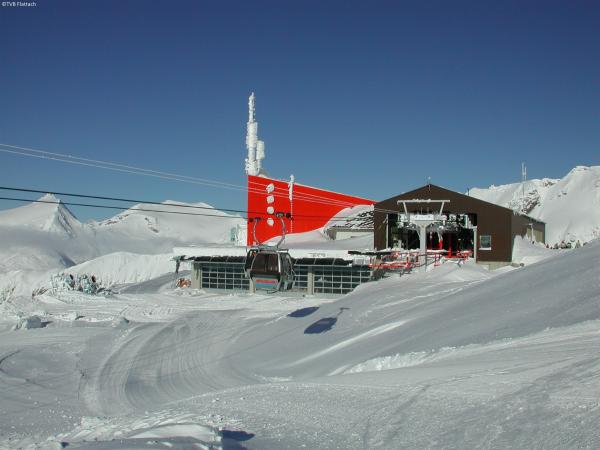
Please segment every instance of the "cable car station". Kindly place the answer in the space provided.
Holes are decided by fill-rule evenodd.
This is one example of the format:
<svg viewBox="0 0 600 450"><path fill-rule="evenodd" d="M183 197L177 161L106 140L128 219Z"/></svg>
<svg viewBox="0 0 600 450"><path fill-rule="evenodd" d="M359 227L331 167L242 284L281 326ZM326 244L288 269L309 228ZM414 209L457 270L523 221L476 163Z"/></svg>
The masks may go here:
<svg viewBox="0 0 600 450"><path fill-rule="evenodd" d="M247 226L242 239L246 244L228 247L184 248L174 249L174 261L192 263L191 287L197 289L245 290L264 293L289 292L308 294L346 294L362 283L376 279L390 272L406 273L414 269L425 270L432 264L439 265L442 261L471 259L492 269L511 264L514 239L519 235L541 243L545 241L545 223L512 210L428 183L424 186L380 202L299 184L293 175L286 181L268 177L264 167L265 143L258 138L258 123L255 116L255 96L253 92L248 101L245 172L247 177ZM366 248L347 250L302 249L284 247L286 236L318 231L324 239L337 237L338 233L327 231L346 218L345 225L352 223L353 214L371 227L365 232L372 233L372 243ZM344 231L341 235L352 236L352 228Z"/></svg>

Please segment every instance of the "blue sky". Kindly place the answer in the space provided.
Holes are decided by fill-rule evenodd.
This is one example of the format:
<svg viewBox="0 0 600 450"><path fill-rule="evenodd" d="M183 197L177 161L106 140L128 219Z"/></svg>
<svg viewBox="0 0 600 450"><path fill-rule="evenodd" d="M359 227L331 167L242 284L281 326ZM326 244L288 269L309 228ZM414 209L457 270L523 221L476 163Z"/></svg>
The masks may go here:
<svg viewBox="0 0 600 450"><path fill-rule="evenodd" d="M529 178L562 177L575 165L600 165L600 1L411 1L178 1L174 2L38 0L36 8L0 7L0 142L245 185L243 165L247 96L255 90L260 137L266 141L266 167L272 177L287 178L293 172L298 182L380 200L423 185L430 176L432 182L458 191L518 181L521 160L527 163ZM0 153L0 185L156 200L204 201L223 208L245 208L244 192L129 175ZM72 208L80 219L107 217L107 211ZM0 201L0 208L15 207L15 202Z"/></svg>

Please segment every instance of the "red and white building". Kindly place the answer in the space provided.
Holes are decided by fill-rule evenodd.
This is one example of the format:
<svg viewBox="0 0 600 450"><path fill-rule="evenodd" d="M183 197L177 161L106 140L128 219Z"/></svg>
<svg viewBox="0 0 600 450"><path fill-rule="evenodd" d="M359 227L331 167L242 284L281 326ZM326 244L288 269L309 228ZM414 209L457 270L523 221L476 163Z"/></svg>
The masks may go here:
<svg viewBox="0 0 600 450"><path fill-rule="evenodd" d="M286 234L296 234L321 229L341 212L349 208L361 205L374 205L374 201L367 199L308 186L297 183L292 175L289 181L277 180L266 176L262 164L265 154L265 146L263 141L258 139L258 124L255 119L255 97L253 92L249 98L249 117L247 125L246 145L248 152L245 168L247 176L248 193L247 208L248 219L247 238L247 245L264 243L283 234L282 225L279 215L283 214ZM256 242L254 242L253 230L256 225Z"/></svg>

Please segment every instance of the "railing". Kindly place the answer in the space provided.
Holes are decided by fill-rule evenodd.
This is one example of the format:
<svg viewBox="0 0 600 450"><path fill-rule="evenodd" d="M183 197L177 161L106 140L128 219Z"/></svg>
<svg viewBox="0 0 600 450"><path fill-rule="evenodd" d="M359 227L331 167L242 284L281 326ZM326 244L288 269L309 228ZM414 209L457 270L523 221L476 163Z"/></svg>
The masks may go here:
<svg viewBox="0 0 600 450"><path fill-rule="evenodd" d="M376 273L375 278L379 278L389 272L404 274L412 271L413 269L431 265L438 266L445 260L452 260L461 264L473 255L471 251L459 251L454 253L444 250L429 250L425 253L419 253L419 251L400 251L385 255L379 260L373 262L368 266Z"/></svg>

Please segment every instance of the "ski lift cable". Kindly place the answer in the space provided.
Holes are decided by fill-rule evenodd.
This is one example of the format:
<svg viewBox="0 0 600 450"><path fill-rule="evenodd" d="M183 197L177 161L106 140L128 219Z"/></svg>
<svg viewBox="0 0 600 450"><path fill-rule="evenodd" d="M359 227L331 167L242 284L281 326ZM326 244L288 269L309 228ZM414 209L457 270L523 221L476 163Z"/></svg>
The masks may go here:
<svg viewBox="0 0 600 450"><path fill-rule="evenodd" d="M146 169L106 162L105 163L115 167L108 167L96 164L98 160L91 160L86 158L74 157L40 150L32 149L37 152L44 152L44 154L32 154L17 150L12 150L0 148L0 152L10 153L22 156L26 156L52 160L68 163L134 174L150 176L158 178L191 183L196 184L207 185L212 187L229 189L259 193L264 193L262 189L248 188L232 184L206 180L187 176L172 174ZM295 198L315 203L332 205L346 207L357 206L351 203L342 202L311 194L296 194ZM277 193L277 188L271 195L278 197L288 197L290 193L282 189L283 193ZM20 150L31 151L26 147L9 146ZM380 209L374 209L378 211L394 213L397 211ZM8 146L8 144L0 144L0 146ZM47 155L58 155L58 157Z"/></svg>
<svg viewBox="0 0 600 450"><path fill-rule="evenodd" d="M244 186L213 180L165 172L117 163L80 157L42 150L0 143L0 146L8 147L14 150L0 148L0 152L15 154L21 156L33 157L67 163L110 170L127 173L150 176L163 179L185 182L219 188L253 192L256 193L264 193L261 185L255 182L250 181L249 184L258 184L261 188L251 188ZM302 193L296 193L295 196L299 201L301 199L310 202L347 207L356 206L352 203L328 198L314 194ZM281 188L282 193L276 192L270 194L278 197L289 197L287 189ZM27 152L34 152L38 154L25 153ZM275 191L281 189L276 187Z"/></svg>
<svg viewBox="0 0 600 450"><path fill-rule="evenodd" d="M294 198L304 200L309 202L313 200L324 200L324 202L346 207L352 207L357 205L355 203L343 200L338 200L325 197L317 194L305 193L300 193L294 192ZM288 197L289 193L288 187L274 186L273 193L270 195L281 193L279 196ZM249 180L247 184L253 185L260 186L256 188L252 188L252 192L262 193L264 188L264 184ZM280 181L285 182L284 179Z"/></svg>
<svg viewBox="0 0 600 450"><path fill-rule="evenodd" d="M154 177L164 179L202 185L207 185L212 187L229 189L233 190L246 191L258 193L263 193L263 190L255 189L256 188L248 189L241 187L233 187L234 185L227 187L200 181L195 181L190 177L184 176L180 177L167 175L161 175L143 172L144 169L140 172L133 170L114 167L107 167L93 163L89 163L81 161L77 161L50 156L29 154L18 151L0 148L0 152L16 154L21 156L25 156L51 160L73 164L121 172ZM324 198L323 201L310 200L315 203L326 204L335 204ZM278 197L283 197L287 198L289 194L286 191L285 194L274 193L270 195ZM343 207L347 205L339 205Z"/></svg>
<svg viewBox="0 0 600 450"><path fill-rule="evenodd" d="M0 186L0 190L45 194L49 194L90 199L105 200L133 203L139 203L157 205L173 207L198 209L207 210L213 210L217 209L224 212L245 213L248 211L235 209L215 208L211 206L203 206L183 204L173 204L153 201L132 199L113 197L79 194L62 192L47 190L40 190L24 188L19 188Z"/></svg>
<svg viewBox="0 0 600 450"><path fill-rule="evenodd" d="M108 205L88 204L71 202L44 200L35 200L22 198L0 197L0 200L51 204L62 204L66 206L74 206L120 210L127 209L122 206L116 205ZM246 219L246 217L236 216L226 216L215 214L196 213L192 212L178 211L170 211L154 209L141 208L137 208L133 211L154 212L167 214L190 215L194 216L213 217L227 219ZM172 205L164 205L168 207Z"/></svg>
<svg viewBox="0 0 600 450"><path fill-rule="evenodd" d="M33 157L41 159L45 159L72 164L104 169L127 173L149 176L162 179L185 182L219 188L252 192L257 193L264 193L262 189L258 188L253 188L212 180L175 174L116 163L73 156L64 154L0 143L0 146L6 146L16 150L0 148L0 152L15 154L21 156ZM315 203L328 204L345 207L355 206L353 203L336 200L313 194L296 193L296 198ZM289 197L288 189L281 189L282 193L274 192L270 194L278 197ZM39 154L25 153L27 152L35 152ZM255 182L249 182L249 184L259 184ZM280 190L277 187L275 191Z"/></svg>
<svg viewBox="0 0 600 450"><path fill-rule="evenodd" d="M54 157L67 158L70 160L80 161L105 165L126 169L151 173L160 175L173 176L179 178L184 178L196 181L202 181L208 183L221 185L225 186L240 187L240 186L234 184L212 180L166 172L149 169L107 161L88 158L53 152L43 150L0 143L1 146L7 147L15 149L37 153L43 155L50 155Z"/></svg>
<svg viewBox="0 0 600 450"><path fill-rule="evenodd" d="M182 176L180 177L147 172L142 169L142 170L129 169L117 167L108 167L95 163L83 161L78 161L70 159L67 157L59 157L44 155L39 155L27 153L20 151L0 148L0 152L16 154L20 156L24 156L50 160L72 164L109 170L127 173L149 176L162 179L186 182L195 184L226 188L228 187L219 185L215 183L211 183L207 181L189 180L186 179ZM239 190L238 188L230 187L228 188Z"/></svg>
<svg viewBox="0 0 600 450"><path fill-rule="evenodd" d="M0 186L0 190L4 190L21 192L60 195L70 197L85 198L90 199L115 201L131 203L165 206L171 208L183 208L207 210L213 211L217 210L225 212L245 214L249 217L265 216L265 212L250 211L234 209L229 209L207 206L172 204L146 200L133 199L113 197L101 196L61 192L48 190L42 190L23 188ZM331 219L339 220L349 218L346 216L330 216L317 215L300 214L292 216L300 218ZM124 206L120 207L115 206L115 209L128 209ZM26 200L30 202L35 200ZM142 210L137 208L135 210Z"/></svg>
<svg viewBox="0 0 600 450"><path fill-rule="evenodd" d="M58 200L58 201L7 197L0 197L0 200L13 201L29 203L62 204L66 206L76 206L102 209L123 210L127 210L128 208L122 205L110 205L90 204ZM249 216L243 211L243 215L238 216L232 215L224 215L200 213L143 208L136 208L132 211L153 212L164 214L171 214L186 215L206 217L212 217L226 219L233 219L237 218L246 220L256 218L258 214L263 215L265 213L259 213L255 216ZM320 221L328 216L308 216L307 218L303 218L304 221ZM156 203L149 203L169 207L181 207L184 205L175 205ZM347 217L332 217L331 220L338 220L347 219Z"/></svg>
<svg viewBox="0 0 600 450"><path fill-rule="evenodd" d="M105 169L121 172L149 176L157 178L191 183L218 188L263 193L262 189L248 187L224 182L154 170L112 162L81 157L25 147L18 146L0 143L0 146L9 148L0 148L0 152L15 154L21 156L33 157L41 159L45 159L72 164ZM297 198L306 198L308 202L308 197L322 200L322 203L328 203L343 206L348 206L352 204L330 199L312 194L297 194ZM285 194L275 194L275 196L286 197L290 194L286 191Z"/></svg>
<svg viewBox="0 0 600 450"><path fill-rule="evenodd" d="M342 206L349 207L354 206L356 204L348 201L331 199L326 197L315 194L305 193L300 193L294 192L294 198L301 199L308 201L315 199L319 200L322 199L330 203ZM289 197L289 192L287 187L281 187L275 186L273 192L278 193L279 190L282 196ZM249 181L249 184L260 186L259 188L251 188L255 192L263 193L264 185L253 181Z"/></svg>

